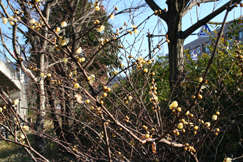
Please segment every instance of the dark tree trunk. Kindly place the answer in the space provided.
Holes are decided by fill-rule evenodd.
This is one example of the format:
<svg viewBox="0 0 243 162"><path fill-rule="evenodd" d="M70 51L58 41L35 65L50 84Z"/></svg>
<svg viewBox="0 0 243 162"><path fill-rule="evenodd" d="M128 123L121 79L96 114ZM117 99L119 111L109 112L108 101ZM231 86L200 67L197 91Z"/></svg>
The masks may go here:
<svg viewBox="0 0 243 162"><path fill-rule="evenodd" d="M170 74L169 78L170 84L170 89L173 94L172 95L173 98L176 98L181 96L182 94L182 89L180 85L184 80L184 56L183 49L184 39L181 39L180 36L182 25L181 26L181 21L182 17L180 17L180 14L178 10L177 14L172 15L171 13L170 19L168 23L168 38L170 42L168 44L169 58Z"/></svg>

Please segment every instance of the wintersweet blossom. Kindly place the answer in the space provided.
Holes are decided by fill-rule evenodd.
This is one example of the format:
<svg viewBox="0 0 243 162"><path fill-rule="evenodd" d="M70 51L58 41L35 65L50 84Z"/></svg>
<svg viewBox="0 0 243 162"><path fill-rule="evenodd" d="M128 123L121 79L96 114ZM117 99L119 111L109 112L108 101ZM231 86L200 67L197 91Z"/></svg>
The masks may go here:
<svg viewBox="0 0 243 162"><path fill-rule="evenodd" d="M226 158L225 158L223 162L232 162L232 159L228 157Z"/></svg>
<svg viewBox="0 0 243 162"><path fill-rule="evenodd" d="M171 104L174 108L178 107L178 102L177 101L173 101Z"/></svg>
<svg viewBox="0 0 243 162"><path fill-rule="evenodd" d="M0 113L2 113L2 109L3 110L1 106L0 108Z"/></svg>
<svg viewBox="0 0 243 162"><path fill-rule="evenodd" d="M137 34L138 32L138 30L136 29L134 29L134 33Z"/></svg>
<svg viewBox="0 0 243 162"><path fill-rule="evenodd" d="M12 25L14 25L14 21L9 21L10 25L14 26Z"/></svg>
<svg viewBox="0 0 243 162"><path fill-rule="evenodd" d="M177 127L179 128L177 129L183 129L183 123L179 123Z"/></svg>
<svg viewBox="0 0 243 162"><path fill-rule="evenodd" d="M66 62L68 61L66 57L64 57L63 60L64 63L68 63Z"/></svg>
<svg viewBox="0 0 243 162"><path fill-rule="evenodd" d="M211 123L210 125L210 122L207 122L204 124L208 127L210 127Z"/></svg>
<svg viewBox="0 0 243 162"><path fill-rule="evenodd" d="M61 30L60 27L58 27L54 30L57 32L59 32Z"/></svg>
<svg viewBox="0 0 243 162"><path fill-rule="evenodd" d="M80 46L76 51L77 54L81 54L83 50L82 49Z"/></svg>
<svg viewBox="0 0 243 162"><path fill-rule="evenodd" d="M217 120L218 115L217 117L217 115L213 115L212 118L213 120Z"/></svg>
<svg viewBox="0 0 243 162"><path fill-rule="evenodd" d="M78 89L79 87L79 83L75 83L74 86L74 88Z"/></svg>
<svg viewBox="0 0 243 162"><path fill-rule="evenodd" d="M2 23L4 23L6 25L8 21L9 20L5 17L2 18Z"/></svg>
<svg viewBox="0 0 243 162"><path fill-rule="evenodd" d="M13 102L13 105L18 105L19 101L19 99L15 99Z"/></svg>
<svg viewBox="0 0 243 162"><path fill-rule="evenodd" d="M134 29L138 28L137 27L137 25L133 24L130 26Z"/></svg>
<svg viewBox="0 0 243 162"><path fill-rule="evenodd" d="M128 96L128 100L131 101L133 99L132 96Z"/></svg>
<svg viewBox="0 0 243 162"><path fill-rule="evenodd" d="M68 44L69 42L68 38L63 38L65 39L59 39L59 41L58 41L60 45L64 46Z"/></svg>
<svg viewBox="0 0 243 162"><path fill-rule="evenodd" d="M35 22L35 19L32 19L30 20L29 21L30 24L35 24L36 20Z"/></svg>
<svg viewBox="0 0 243 162"><path fill-rule="evenodd" d="M104 31L105 27L106 26L102 25L100 27L96 29L97 31L101 33L102 32Z"/></svg>
<svg viewBox="0 0 243 162"><path fill-rule="evenodd" d="M44 73L40 73L40 77L44 78L45 74Z"/></svg>
<svg viewBox="0 0 243 162"><path fill-rule="evenodd" d="M104 39L102 38L100 38L98 39L101 44L103 44L104 43Z"/></svg>
<svg viewBox="0 0 243 162"><path fill-rule="evenodd" d="M99 5L98 7L97 5L95 8L96 11L99 11L100 9Z"/></svg>
<svg viewBox="0 0 243 162"><path fill-rule="evenodd" d="M114 19L115 17L115 15L114 14L110 14L110 19Z"/></svg>
<svg viewBox="0 0 243 162"><path fill-rule="evenodd" d="M200 76L198 80L200 84L203 80L202 76L201 78Z"/></svg>
<svg viewBox="0 0 243 162"><path fill-rule="evenodd" d="M63 28L68 26L67 25L66 21L62 21L61 24L62 29Z"/></svg>
<svg viewBox="0 0 243 162"><path fill-rule="evenodd" d="M29 130L29 127L25 125L23 127L24 130Z"/></svg>

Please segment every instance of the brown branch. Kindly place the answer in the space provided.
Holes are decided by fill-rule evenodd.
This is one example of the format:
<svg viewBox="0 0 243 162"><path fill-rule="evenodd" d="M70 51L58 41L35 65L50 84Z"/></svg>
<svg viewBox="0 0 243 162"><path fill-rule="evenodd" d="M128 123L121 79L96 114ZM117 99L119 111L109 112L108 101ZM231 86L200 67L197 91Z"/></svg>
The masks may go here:
<svg viewBox="0 0 243 162"><path fill-rule="evenodd" d="M190 27L183 32L181 34L180 38L183 39L187 38L190 34L200 27L205 24L210 20L222 12L226 10L224 9L228 9L226 8L230 6L232 7L229 7L232 9L234 6L235 3L238 3L242 0L233 0L231 4L231 2L229 2L225 4L221 7L218 9L214 11L210 14ZM232 6L230 5L234 5Z"/></svg>

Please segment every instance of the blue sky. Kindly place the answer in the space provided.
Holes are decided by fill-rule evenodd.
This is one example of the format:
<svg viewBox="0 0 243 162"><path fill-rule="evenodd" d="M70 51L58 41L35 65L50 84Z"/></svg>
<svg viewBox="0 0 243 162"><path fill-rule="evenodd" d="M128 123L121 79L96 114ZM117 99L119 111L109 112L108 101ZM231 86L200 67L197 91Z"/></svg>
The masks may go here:
<svg viewBox="0 0 243 162"><path fill-rule="evenodd" d="M202 3L200 7L195 7L190 11L183 17L182 25L182 29L184 30L191 26L193 24L197 22L197 18L199 20L203 18L209 14L215 9L219 8L220 7L224 4L228 2L228 0L222 0L217 2L212 2L203 4ZM142 41L142 37L140 42L139 44L139 40L134 47L137 49L132 52L132 54L136 54L135 51L139 51L138 50L141 45L141 42L143 42L142 45L143 49L148 48L148 44L146 36L148 31L152 32L154 30L154 34L158 34L158 30L159 29L155 28L158 18L159 17L153 16L147 23L144 27L144 29L141 27L137 28L141 31L140 35L144 34L142 35L145 37ZM124 22L128 22L128 26L129 28L132 23L129 14L123 15L125 14L117 16L114 20L110 21L114 26L114 28L119 28ZM109 3L107 12L111 11L110 7L112 7L111 2L116 6L118 6L119 10L120 11L125 8L133 5L138 3L135 3L140 1L132 1L126 0L120 1L116 3L117 2L113 0ZM153 13L151 9L149 7L145 8L142 12L138 10L136 15L134 17L134 22L136 25L143 21L147 16ZM240 17L242 8L239 6L232 10L229 14L227 20L228 21L232 20L236 18ZM222 22L226 11L225 11L210 21L221 22ZM186 44L198 38L197 34L190 36L186 39L184 44ZM128 35L124 40L124 41L128 40L126 44L132 43L135 39L135 36ZM163 9L167 6L164 0L162 3L161 1L157 0L157 2L159 1L158 5ZM168 53L168 49L167 44L164 44L164 46L161 53L165 53L164 54ZM158 43L158 38L153 38L154 43L155 45L157 41ZM167 29L165 22L162 22L164 27ZM162 34L164 34L167 32L164 30L162 30ZM198 33L200 29L199 29L194 32L194 33ZM212 32L215 29L211 28ZM142 1L143 4L146 1ZM197 15L198 12L198 17ZM141 37L143 36L138 36ZM146 53L145 51L144 54Z"/></svg>

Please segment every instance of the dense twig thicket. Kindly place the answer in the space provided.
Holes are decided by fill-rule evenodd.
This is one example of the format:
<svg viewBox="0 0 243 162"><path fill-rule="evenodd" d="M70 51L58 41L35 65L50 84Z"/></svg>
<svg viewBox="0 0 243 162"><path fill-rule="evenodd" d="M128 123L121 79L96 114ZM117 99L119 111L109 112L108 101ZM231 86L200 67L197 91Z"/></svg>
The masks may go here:
<svg viewBox="0 0 243 162"><path fill-rule="evenodd" d="M161 12L156 10L154 14L150 15L139 24L130 26L126 23L114 32L107 20L113 19L117 15L139 9L142 5L119 11L116 6L111 13L107 13L104 7L97 1L92 3L86 0L62 0L58 1L50 0L43 1L39 0L18 0L11 2L7 0L7 8L0 0L2 23L10 26L9 30L11 34L1 32L2 44L15 64L19 66L26 75L29 117L33 121L21 118L16 112L16 104L2 91L0 96L6 104L1 110L1 119L0 123L14 138L9 140L0 134L0 140L12 142L22 146L34 161L49 161L45 151L45 143L51 142L55 144L62 155L69 160L83 161L212 161L235 160L241 158L242 122L242 66L242 45L235 42L229 50L222 42L217 49L219 43L224 41L221 37L226 18L215 40L215 44L210 47L212 52L210 56L204 56L196 63L189 58L185 57L185 80L180 84L182 97L172 98L173 89L169 88L168 64L167 60L162 60L142 55L141 45L138 50L136 43L145 36L139 31L151 17ZM166 38L154 46L148 53L159 51L161 45L165 42L170 42L167 36ZM134 35L134 42L124 40L123 38L128 35ZM28 139L29 134L35 135L35 142L31 145ZM230 10L236 5L229 3L225 18ZM19 50L19 44L25 40L25 46ZM215 59L223 64L215 64ZM223 57L219 57L224 53L228 53ZM19 35L21 40L16 39Z"/></svg>

